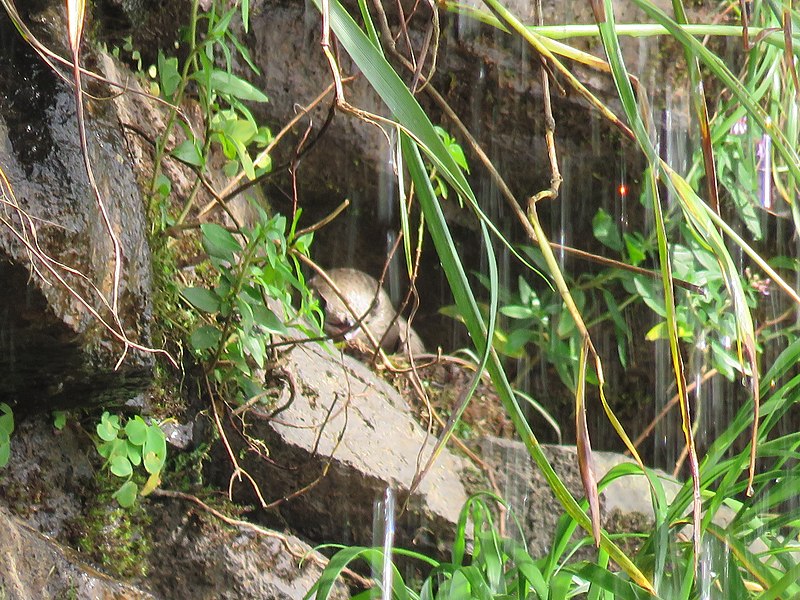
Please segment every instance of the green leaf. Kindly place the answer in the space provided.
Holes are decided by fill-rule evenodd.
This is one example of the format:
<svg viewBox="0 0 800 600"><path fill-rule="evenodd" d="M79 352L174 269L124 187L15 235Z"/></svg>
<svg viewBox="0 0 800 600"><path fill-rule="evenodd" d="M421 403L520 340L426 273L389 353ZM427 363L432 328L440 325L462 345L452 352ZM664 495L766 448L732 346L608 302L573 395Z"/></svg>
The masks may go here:
<svg viewBox="0 0 800 600"><path fill-rule="evenodd" d="M620 252L623 245L619 232L611 215L601 208L597 213L593 219L592 224L594 236L602 243L613 250Z"/></svg>
<svg viewBox="0 0 800 600"><path fill-rule="evenodd" d="M142 449L141 445L134 444L128 439L126 444L127 452L127 457L134 466L139 466L142 461Z"/></svg>
<svg viewBox="0 0 800 600"><path fill-rule="evenodd" d="M129 440L134 444L141 446L143 445L146 439L148 426L142 418L137 415L133 419L129 420L125 427L125 432Z"/></svg>
<svg viewBox="0 0 800 600"><path fill-rule="evenodd" d="M646 250L643 241L640 236L626 233L623 236L629 259L631 264L636 266L646 259Z"/></svg>
<svg viewBox="0 0 800 600"><path fill-rule="evenodd" d="M214 313L219 311L220 300L216 293L205 288L195 287L184 288L180 293L187 301L195 307L207 313Z"/></svg>
<svg viewBox="0 0 800 600"><path fill-rule="evenodd" d="M499 309L500 313L513 319L528 319L534 317L536 313L528 306L518 306L510 305L508 306L504 306Z"/></svg>
<svg viewBox="0 0 800 600"><path fill-rule="evenodd" d="M201 230L203 234L203 246L207 253L212 257L224 260L233 263L235 254L241 250L241 246L236 237L224 228L216 223L206 223L201 225Z"/></svg>
<svg viewBox="0 0 800 600"><path fill-rule="evenodd" d="M148 473L153 474L159 474L164 464L164 459L154 452L146 452L143 456L143 462L146 469Z"/></svg>
<svg viewBox="0 0 800 600"><path fill-rule="evenodd" d="M4 432L9 435L14 432L14 422L12 409L7 403L0 403L0 431Z"/></svg>
<svg viewBox="0 0 800 600"><path fill-rule="evenodd" d="M190 342L193 348L197 351L203 351L218 346L221 340L222 332L214 326L202 326L193 332L190 337Z"/></svg>
<svg viewBox="0 0 800 600"><path fill-rule="evenodd" d="M221 93L230 95L242 100L246 100L258 102L268 102L267 96L257 88L250 83L229 72L218 70L214 70L211 74L209 82L211 88Z"/></svg>
<svg viewBox="0 0 800 600"><path fill-rule="evenodd" d="M10 442L0 440L0 469L7 465L10 458Z"/></svg>
<svg viewBox="0 0 800 600"><path fill-rule="evenodd" d="M119 504L124 508L130 508L135 502L138 491L136 484L131 481L129 481L124 484L111 496L116 499Z"/></svg>
<svg viewBox="0 0 800 600"><path fill-rule="evenodd" d="M96 431L98 435L103 441L110 442L116 439L120 428L119 421L119 417L110 415L108 412L104 412L101 418L101 420L96 427Z"/></svg>
<svg viewBox="0 0 800 600"><path fill-rule="evenodd" d="M247 336L243 338L243 347L247 354L253 358L259 368L264 368L266 357L266 350L264 340L261 336Z"/></svg>
<svg viewBox="0 0 800 600"><path fill-rule="evenodd" d="M197 167L204 167L205 161L200 148L194 139L189 139L178 145L170 154L179 160L187 164Z"/></svg>
<svg viewBox="0 0 800 600"><path fill-rule="evenodd" d="M115 475L121 478L131 477L133 471L132 466L127 456L115 456L110 461L110 471Z"/></svg>
<svg viewBox="0 0 800 600"><path fill-rule="evenodd" d="M52 413L54 421L54 425L55 429L59 430L63 430L66 424L67 416L66 411L57 410Z"/></svg>
<svg viewBox="0 0 800 600"><path fill-rule="evenodd" d="M264 305L262 304L252 306L253 314L256 323L257 323L271 333L282 335L288 334L288 330L286 326L283 322L274 312Z"/></svg>
<svg viewBox="0 0 800 600"><path fill-rule="evenodd" d="M178 60L176 57L165 58L163 52L159 51L157 62L161 92L166 98L171 98L181 82L181 76L179 71Z"/></svg>
<svg viewBox="0 0 800 600"><path fill-rule="evenodd" d="M151 474L140 492L142 496L146 496L150 494L155 489L160 485L161 481L158 473L154 474Z"/></svg>
<svg viewBox="0 0 800 600"><path fill-rule="evenodd" d="M144 447L143 460L145 468L149 474L155 474L159 472L163 466L166 459L166 442L165 437L161 429L156 426L149 426L147 432L147 436Z"/></svg>

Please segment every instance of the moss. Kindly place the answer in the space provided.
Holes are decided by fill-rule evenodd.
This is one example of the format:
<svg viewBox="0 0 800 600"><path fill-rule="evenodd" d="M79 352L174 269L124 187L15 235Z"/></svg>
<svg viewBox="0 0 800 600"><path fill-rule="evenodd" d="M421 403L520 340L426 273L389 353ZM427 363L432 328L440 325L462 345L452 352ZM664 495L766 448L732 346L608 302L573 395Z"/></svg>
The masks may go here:
<svg viewBox="0 0 800 600"><path fill-rule="evenodd" d="M135 505L129 509L120 507L112 496L120 484L120 479L98 475L99 493L87 496L90 502L82 516L73 521L70 528L73 545L88 558L101 567L112 576L124 578L137 578L145 576L151 548L150 526L151 520L144 506L144 500L138 498Z"/></svg>

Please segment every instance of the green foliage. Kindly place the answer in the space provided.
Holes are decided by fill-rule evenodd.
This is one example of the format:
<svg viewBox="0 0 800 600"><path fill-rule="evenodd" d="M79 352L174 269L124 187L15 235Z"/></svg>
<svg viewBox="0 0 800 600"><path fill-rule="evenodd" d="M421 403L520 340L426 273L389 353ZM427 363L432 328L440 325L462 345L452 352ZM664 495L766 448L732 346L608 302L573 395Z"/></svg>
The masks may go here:
<svg viewBox="0 0 800 600"><path fill-rule="evenodd" d="M741 434L752 424L752 401L748 401L737 412L730 424L706 452L700 465L700 480L704 512L702 524L705 533L701 558L703 578L694 581L692 548L681 535L681 526L692 501L691 483L687 482L669 503L660 484L653 496L656 521L637 558L637 563L656 572L655 584L661 598L719 597L724 598L774 597L791 598L800 597L798 550L797 542L800 525L796 503L796 483L800 473L800 464L797 460L800 437L796 432L780 433L779 421L800 401L800 380L796 366L800 360L800 340L795 340L776 359L762 380L762 424L757 441L761 466L754 482L754 494L748 498L744 495L746 482L741 480L741 473L748 465L750 448L738 444ZM759 587L767 592L762 596L756 594Z"/></svg>
<svg viewBox="0 0 800 600"><path fill-rule="evenodd" d="M310 331L305 324L306 320L320 322L321 317L317 303L312 297L303 277L297 255L308 256L312 237L311 233L295 237L296 221L287 229L287 219L281 215L271 217L258 208L260 219L256 225L234 234L217 224L202 225L202 243L215 273L211 286L184 288L181 293L184 299L198 311L198 324L191 333L190 344L197 356L205 363L215 382L226 389L225 397L242 402L262 392L263 382L256 376L267 367L271 335L287 336L291 325L316 334L318 329ZM300 310L292 307L292 290L301 297Z"/></svg>
<svg viewBox="0 0 800 600"><path fill-rule="evenodd" d="M420 553L396 548L393 554L416 560L425 565L427 573L423 582L418 585L404 581L397 567L392 565L392 593L384 593L382 597L439 600L529 600L571 597L582 594L613 594L614 598L631 600L647 597L642 590L628 581L625 576L611 571L607 562L603 565L581 562L567 564L563 562L575 549L568 546L575 524L562 520L551 554L536 560L528 553L524 541L502 536L494 521L492 509L487 499L503 502L489 493L473 495L462 508L456 530L450 561L442 562ZM341 547L339 551L333 556L318 581L305 597L326 600L330 595L333 584L344 568L358 560L364 560L379 572L384 562L383 548ZM367 590L353 598L374 598L383 583L376 578L374 590ZM586 544L586 540L579 540L578 546Z"/></svg>
<svg viewBox="0 0 800 600"><path fill-rule="evenodd" d="M454 161L464 172L469 173L469 168L464 150L454 137L453 137L443 128L439 126L434 126L434 129L441 139L447 152L451 156ZM446 200L449 195L449 188L445 179L439 176L435 169L431 169L430 173L430 179L436 195ZM463 209L463 202L460 196L457 196L460 205Z"/></svg>
<svg viewBox="0 0 800 600"><path fill-rule="evenodd" d="M126 507L119 506L113 496L117 484L116 477L102 475L97 479L98 491L86 499L87 506L81 515L72 522L70 528L74 543L83 555L102 567L104 571L115 577L126 578L141 578L147 574L151 544L151 533L152 523L147 511L142 504Z"/></svg>
<svg viewBox="0 0 800 600"><path fill-rule="evenodd" d="M135 502L137 495L147 496L160 482L160 474L166 460L166 440L163 432L157 424L148 424L138 415L123 424L119 416L111 414L105 411L96 427L96 432L99 439L97 446L98 453L106 460L106 464L111 474L126 481L114 492L113 496L123 508L130 508ZM137 467L142 467L148 476L146 483L141 488L132 480Z"/></svg>
<svg viewBox="0 0 800 600"><path fill-rule="evenodd" d="M0 403L0 469L6 466L10 457L10 437L14 429L14 422L12 409L6 403Z"/></svg>
<svg viewBox="0 0 800 600"><path fill-rule="evenodd" d="M161 169L161 162L167 153L167 142L177 125L182 129L182 139L168 154L192 167L200 174L209 169L208 159L213 151L220 150L227 160L222 170L229 178L241 173L251 180L268 173L272 168L270 155L264 151L273 139L268 127L257 122L248 105L268 101L267 96L251 83L233 72L234 52L255 72L259 73L246 48L236 37L231 22L238 13L246 25L249 18L249 9L246 2L231 6L221 2L211 2L206 11L198 14L188 29L184 43L190 51L182 64L176 56L167 56L160 50L156 64L151 69L154 75L156 92L175 106L180 106L189 88L195 94L203 121L202 135L180 117L176 109L172 109L166 129L157 143L156 166L150 188L152 213L158 230L181 223L188 213L189 204L177 215L170 214L167 201L172 191L172 183Z"/></svg>
<svg viewBox="0 0 800 600"><path fill-rule="evenodd" d="M53 425L56 430L63 430L66 424L67 416L67 411L57 410L52 412L53 421Z"/></svg>

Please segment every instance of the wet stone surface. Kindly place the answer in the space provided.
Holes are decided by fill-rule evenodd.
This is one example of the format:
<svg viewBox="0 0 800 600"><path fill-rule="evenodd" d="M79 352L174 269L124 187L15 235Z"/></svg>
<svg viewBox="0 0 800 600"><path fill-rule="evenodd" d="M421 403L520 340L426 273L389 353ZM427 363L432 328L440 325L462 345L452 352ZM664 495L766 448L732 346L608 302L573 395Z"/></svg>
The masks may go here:
<svg viewBox="0 0 800 600"><path fill-rule="evenodd" d="M112 239L88 180L80 147L74 100L71 89L43 65L5 20L0 23L0 37L9 49L0 65L0 161L5 179L2 188L4 202L0 210L0 273L4 285L0 293L0 368L13 375L0 381L0 399L27 411L90 402L123 402L148 382L152 359L144 353L131 352L119 370L114 369L123 348L78 298L79 294L109 325L116 321L109 307L113 295L115 263ZM144 206L131 170L119 122L110 103L86 100L86 126L90 160L110 224L122 247L118 313L121 326L130 339L147 345L150 310L150 256L145 234Z"/></svg>

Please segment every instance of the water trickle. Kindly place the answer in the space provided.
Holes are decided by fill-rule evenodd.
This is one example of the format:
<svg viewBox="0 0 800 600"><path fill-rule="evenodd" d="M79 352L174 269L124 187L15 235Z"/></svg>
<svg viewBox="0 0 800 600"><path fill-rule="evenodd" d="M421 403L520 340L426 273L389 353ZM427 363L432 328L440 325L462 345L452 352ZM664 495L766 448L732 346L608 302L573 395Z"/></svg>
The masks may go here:
<svg viewBox="0 0 800 600"><path fill-rule="evenodd" d="M372 564L372 575L374 580L381 582L381 588L384 592L384 597L391 597L391 591L393 584L393 550L395 531L395 495L391 488L387 487L382 498L376 501L373 518L373 546L382 548L382 564Z"/></svg>
<svg viewBox="0 0 800 600"><path fill-rule="evenodd" d="M758 182L759 186L758 193L760 204L765 210L770 211L773 209L772 190L772 160L771 162L772 148L771 137L764 133L757 148L757 155L759 159L757 168L758 174Z"/></svg>

